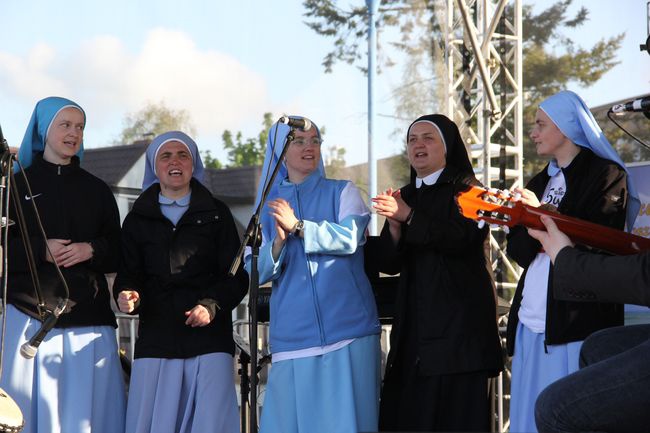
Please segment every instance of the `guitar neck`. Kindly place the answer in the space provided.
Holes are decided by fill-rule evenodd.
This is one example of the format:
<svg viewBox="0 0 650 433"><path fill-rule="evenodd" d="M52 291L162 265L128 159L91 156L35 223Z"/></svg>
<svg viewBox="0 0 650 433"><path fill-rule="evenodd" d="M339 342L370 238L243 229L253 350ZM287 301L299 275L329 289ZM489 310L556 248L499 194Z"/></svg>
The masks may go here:
<svg viewBox="0 0 650 433"><path fill-rule="evenodd" d="M602 225L533 207L523 204L519 223L527 227L546 230L540 219L540 215L546 215L552 218L560 230L571 238L573 242L593 247L615 254L628 255L650 250L650 239L631 234Z"/></svg>

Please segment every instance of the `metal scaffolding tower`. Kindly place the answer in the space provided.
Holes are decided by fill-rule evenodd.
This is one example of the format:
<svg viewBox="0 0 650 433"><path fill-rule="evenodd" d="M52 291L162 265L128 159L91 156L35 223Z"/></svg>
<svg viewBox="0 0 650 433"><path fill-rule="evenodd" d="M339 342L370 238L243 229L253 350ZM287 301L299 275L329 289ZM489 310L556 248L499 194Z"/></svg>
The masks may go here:
<svg viewBox="0 0 650 433"><path fill-rule="evenodd" d="M446 54L447 114L456 121L471 153L477 175L484 185L502 188L508 188L516 184L522 186L522 114L523 110L522 73L522 23L521 0L447 0L445 36Z"/></svg>
<svg viewBox="0 0 650 433"><path fill-rule="evenodd" d="M444 23L446 75L446 114L456 122L470 154L477 178L487 187L503 189L523 185L523 103L522 70L522 0L446 0L446 19ZM492 265L495 272L498 296L509 298L520 275L519 269L509 261L505 254L505 236L502 230L492 230L490 236ZM504 375L507 382L508 370L492 383L491 390L493 394L493 431L501 432L508 428L507 405L509 391L504 388ZM503 315L501 325L508 319Z"/></svg>

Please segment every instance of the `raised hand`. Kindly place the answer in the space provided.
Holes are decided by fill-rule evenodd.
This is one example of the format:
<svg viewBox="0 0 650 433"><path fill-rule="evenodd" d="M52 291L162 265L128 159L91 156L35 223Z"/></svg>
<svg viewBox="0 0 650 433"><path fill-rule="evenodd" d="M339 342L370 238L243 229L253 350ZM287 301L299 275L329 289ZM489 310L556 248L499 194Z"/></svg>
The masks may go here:
<svg viewBox="0 0 650 433"><path fill-rule="evenodd" d="M394 220L400 222L405 222L411 212L411 208L402 199L400 190L394 190L391 187L382 194L378 194L376 197L372 198L374 208L378 214L386 217L390 220Z"/></svg>
<svg viewBox="0 0 650 433"><path fill-rule="evenodd" d="M298 221L296 217L293 209L287 201L281 198L278 198L268 203L268 205L271 210L270 214L274 217L278 225L287 233L291 231Z"/></svg>

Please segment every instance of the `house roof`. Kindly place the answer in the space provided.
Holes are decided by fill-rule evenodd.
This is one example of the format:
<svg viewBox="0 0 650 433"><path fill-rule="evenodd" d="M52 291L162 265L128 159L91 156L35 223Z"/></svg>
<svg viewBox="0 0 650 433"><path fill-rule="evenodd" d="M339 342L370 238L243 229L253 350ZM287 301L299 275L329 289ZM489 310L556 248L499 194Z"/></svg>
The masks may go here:
<svg viewBox="0 0 650 433"><path fill-rule="evenodd" d="M144 153L150 141L148 140L142 140L132 144L97 148L85 149L83 160L81 164L83 168L101 179L111 187L115 187L128 172Z"/></svg>
<svg viewBox="0 0 650 433"><path fill-rule="evenodd" d="M206 169L204 182L216 197L229 204L248 203L254 202L261 173L261 166L248 166L242 167L215 170L217 169Z"/></svg>

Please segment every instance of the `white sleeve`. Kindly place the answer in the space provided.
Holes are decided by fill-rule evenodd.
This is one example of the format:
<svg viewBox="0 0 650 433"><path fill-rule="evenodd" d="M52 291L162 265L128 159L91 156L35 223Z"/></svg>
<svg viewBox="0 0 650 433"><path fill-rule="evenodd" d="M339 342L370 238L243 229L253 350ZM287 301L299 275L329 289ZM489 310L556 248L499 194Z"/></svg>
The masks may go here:
<svg viewBox="0 0 650 433"><path fill-rule="evenodd" d="M359 189L351 182L349 181L341 193L338 220L343 221L346 217L351 215L362 216L369 215L369 210L362 198Z"/></svg>

